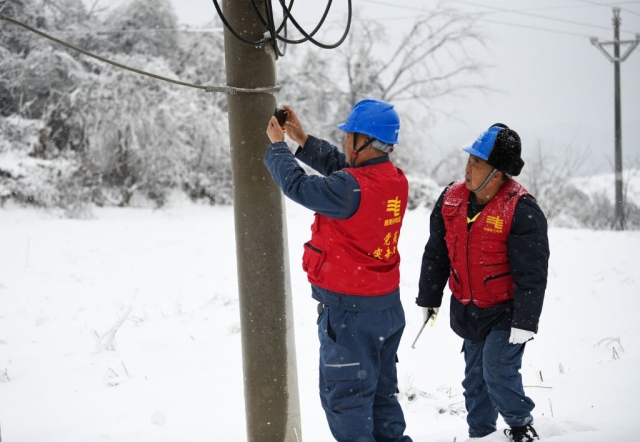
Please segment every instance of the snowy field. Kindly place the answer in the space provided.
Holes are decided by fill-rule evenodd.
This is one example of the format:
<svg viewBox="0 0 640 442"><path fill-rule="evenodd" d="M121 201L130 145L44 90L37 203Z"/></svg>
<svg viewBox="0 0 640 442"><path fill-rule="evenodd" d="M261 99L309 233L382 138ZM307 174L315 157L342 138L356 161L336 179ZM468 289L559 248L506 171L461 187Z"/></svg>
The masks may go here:
<svg viewBox="0 0 640 442"><path fill-rule="evenodd" d="M94 209L92 220L61 219L47 212L10 206L0 210L0 424L4 442L105 442L246 441L232 208L202 206L176 202L166 209ZM589 231L554 228L550 232L551 252L550 279L538 336L527 348L522 371L527 392L537 404L534 412L536 427L543 440L571 442L640 441L640 421L635 400L640 391L640 322L637 317L640 306L640 232ZM414 305L422 251L428 235L428 210L422 208L408 212L399 245L402 256L402 293L408 324L399 352L400 399L408 422L407 432L417 442L461 442L467 437L461 382L464 371L460 339L449 329L446 308L434 327L427 327L414 350L410 346L421 324L421 314ZM317 394L317 362L316 307L300 265L303 241L307 240L313 213L287 202L287 215L293 294L303 441L324 442L332 441ZM482 441L505 441L505 436L495 433Z"/></svg>

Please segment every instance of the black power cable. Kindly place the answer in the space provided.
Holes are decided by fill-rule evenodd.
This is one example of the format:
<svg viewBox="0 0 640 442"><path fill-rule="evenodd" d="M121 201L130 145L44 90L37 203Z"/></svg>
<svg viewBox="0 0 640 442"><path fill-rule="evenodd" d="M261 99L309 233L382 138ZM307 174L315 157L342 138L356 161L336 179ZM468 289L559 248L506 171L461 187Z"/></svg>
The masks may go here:
<svg viewBox="0 0 640 442"><path fill-rule="evenodd" d="M228 22L225 17L219 5L217 0L213 0L214 7L215 7L218 14L223 24L235 38L244 43L254 46L261 47L267 44L271 39L269 38L264 38L257 41L253 41L246 39L238 34Z"/></svg>
<svg viewBox="0 0 640 442"><path fill-rule="evenodd" d="M288 7L286 7L283 0L279 0L283 9L283 14L284 16L283 21L279 29L277 30L276 35L279 40L291 44L299 44L310 40L306 37L298 40L286 40L286 27L285 30L285 36L284 38L279 35L280 31L286 23L287 19L291 16L291 11L293 4L293 0L291 2ZM321 19L316 27L308 35L312 37L317 33L322 26L330 10L332 0L328 0L327 7L326 7ZM256 0L251 0L255 10L263 24L267 27L266 19L262 17L256 2ZM303 29L299 28L304 36L306 33Z"/></svg>
<svg viewBox="0 0 640 442"><path fill-rule="evenodd" d="M272 37L272 42L276 56L284 56L286 50L286 45L282 52L280 50L277 43L277 39L273 38L277 33L273 11L271 1L266 1L265 6L266 13L267 17L268 29L269 33ZM286 29L286 19L282 21L285 25L284 29ZM255 0L252 0L252 5L253 3L255 7Z"/></svg>
<svg viewBox="0 0 640 442"><path fill-rule="evenodd" d="M348 34L350 28L352 17L352 0L347 0L348 6L348 15L347 24L344 32L340 39L335 43L329 44L322 43L313 38L323 25L331 8L332 0L328 0L327 5L320 20L314 29L309 33L302 28L294 18L291 11L293 7L294 0L292 0L287 7L286 0L278 0L283 10L283 19L281 24L276 28L273 10L272 0L265 0L265 14L263 15L258 6L256 0L250 0L255 13L262 24L269 33L270 37L266 37L260 40L254 41L249 40L239 35L228 22L221 9L217 0L212 0L219 16L224 25L235 38L242 42L253 46L262 47L271 42L274 46L276 56L284 56L286 49L286 44L299 44L309 41L319 47L326 49L334 49L344 42ZM294 40L287 37L287 21L290 21L298 31L302 34L304 38ZM284 49L281 51L277 44L277 40L285 43ZM284 30L284 36L279 34Z"/></svg>
<svg viewBox="0 0 640 442"><path fill-rule="evenodd" d="M312 33L307 33L297 22L293 17L289 11L286 11L291 22L305 38L297 40L288 40L278 36L276 37L282 41L291 44L298 44L309 41L319 47L326 49L334 49L343 43L347 36L349 31L352 17L352 9L351 0L348 0L348 17L345 31L340 39L335 44L324 44L314 39L313 36L320 28L323 24L329 11L332 0L328 0L328 5L320 21ZM285 7L284 0L280 0L281 4Z"/></svg>

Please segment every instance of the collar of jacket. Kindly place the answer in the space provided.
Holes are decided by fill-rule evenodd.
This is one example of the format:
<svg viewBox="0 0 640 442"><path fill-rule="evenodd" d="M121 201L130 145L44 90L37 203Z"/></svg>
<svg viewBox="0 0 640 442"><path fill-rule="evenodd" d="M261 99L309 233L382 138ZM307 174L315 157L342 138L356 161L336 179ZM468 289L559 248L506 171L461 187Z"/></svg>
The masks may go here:
<svg viewBox="0 0 640 442"><path fill-rule="evenodd" d="M387 155L383 155L383 156L370 159L359 164L355 166L355 168L359 168L365 166L379 164L390 161L389 156Z"/></svg>

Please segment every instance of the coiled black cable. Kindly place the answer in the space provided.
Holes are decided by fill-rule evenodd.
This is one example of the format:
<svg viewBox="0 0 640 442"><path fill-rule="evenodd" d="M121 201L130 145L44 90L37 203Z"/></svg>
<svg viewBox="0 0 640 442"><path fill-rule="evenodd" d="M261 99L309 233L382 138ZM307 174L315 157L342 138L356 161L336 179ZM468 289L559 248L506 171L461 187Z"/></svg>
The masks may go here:
<svg viewBox="0 0 640 442"><path fill-rule="evenodd" d="M256 0L250 0L255 13L262 24L269 33L270 37L266 37L260 40L252 41L240 36L229 23L222 11L217 0L212 0L219 16L224 25L235 38L246 44L260 47L264 46L270 42L274 45L276 56L284 56L286 49L286 44L299 44L309 41L315 45L324 49L334 49L343 43L349 33L352 17L352 0L347 0L348 6L348 13L347 24L344 32L340 39L335 43L331 44L325 44L313 38L323 25L331 8L332 0L328 0L327 5L320 20L314 29L309 33L304 30L294 18L291 11L293 7L294 0L292 0L287 7L286 0L278 0L283 10L283 21L276 30L275 20L273 12L272 0L265 0L265 15L262 14ZM294 40L287 37L287 21L290 21L298 31L302 34L303 38ZM285 43L284 49L281 51L277 44L277 40ZM284 30L284 36L279 34Z"/></svg>
<svg viewBox="0 0 640 442"><path fill-rule="evenodd" d="M304 37L303 39L295 40L288 40L279 36L276 36L279 40L289 44L298 44L309 41L315 45L324 49L333 49L341 45L346 38L350 29L352 14L352 7L351 0L348 0L348 15L346 28L341 38L335 44L324 44L314 39L313 36L321 27L323 25L331 6L332 0L328 0L327 7L321 19L315 29L311 33L307 33L297 22L291 14L290 10L287 10L287 17L296 28ZM285 9L284 0L279 0Z"/></svg>

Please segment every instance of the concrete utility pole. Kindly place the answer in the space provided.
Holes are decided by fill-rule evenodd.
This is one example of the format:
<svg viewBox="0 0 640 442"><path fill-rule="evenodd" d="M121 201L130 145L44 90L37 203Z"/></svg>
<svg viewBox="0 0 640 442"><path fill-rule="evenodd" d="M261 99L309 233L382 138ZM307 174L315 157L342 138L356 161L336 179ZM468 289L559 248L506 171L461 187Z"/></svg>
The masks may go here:
<svg viewBox="0 0 640 442"><path fill-rule="evenodd" d="M622 140L621 117L620 67L620 63L626 60L640 42L640 34L636 34L636 40L621 41L619 36L620 26L620 8L614 6L613 13L614 40L607 42L599 42L597 38L591 38L591 43L599 49L614 65L615 107L615 200L614 228L624 231L625 225L622 174ZM620 44L630 44L625 53L621 58L620 54ZM604 48L605 45L613 45L614 53L612 57Z"/></svg>
<svg viewBox="0 0 640 442"><path fill-rule="evenodd" d="M233 179L237 264L241 317L241 330L247 433L248 442L302 442L294 334L283 196L263 165L262 158L269 141L266 132L267 123L276 106L276 97L271 93L252 94L239 93L229 96L229 123ZM225 28L225 53L227 84L233 87L249 88L270 87L276 85L275 55L271 46L257 47L240 42ZM248 40L257 41L263 38L264 27L252 7L250 0L223 0L223 13L230 25L239 35ZM258 4L264 14L264 0L258 0Z"/></svg>

